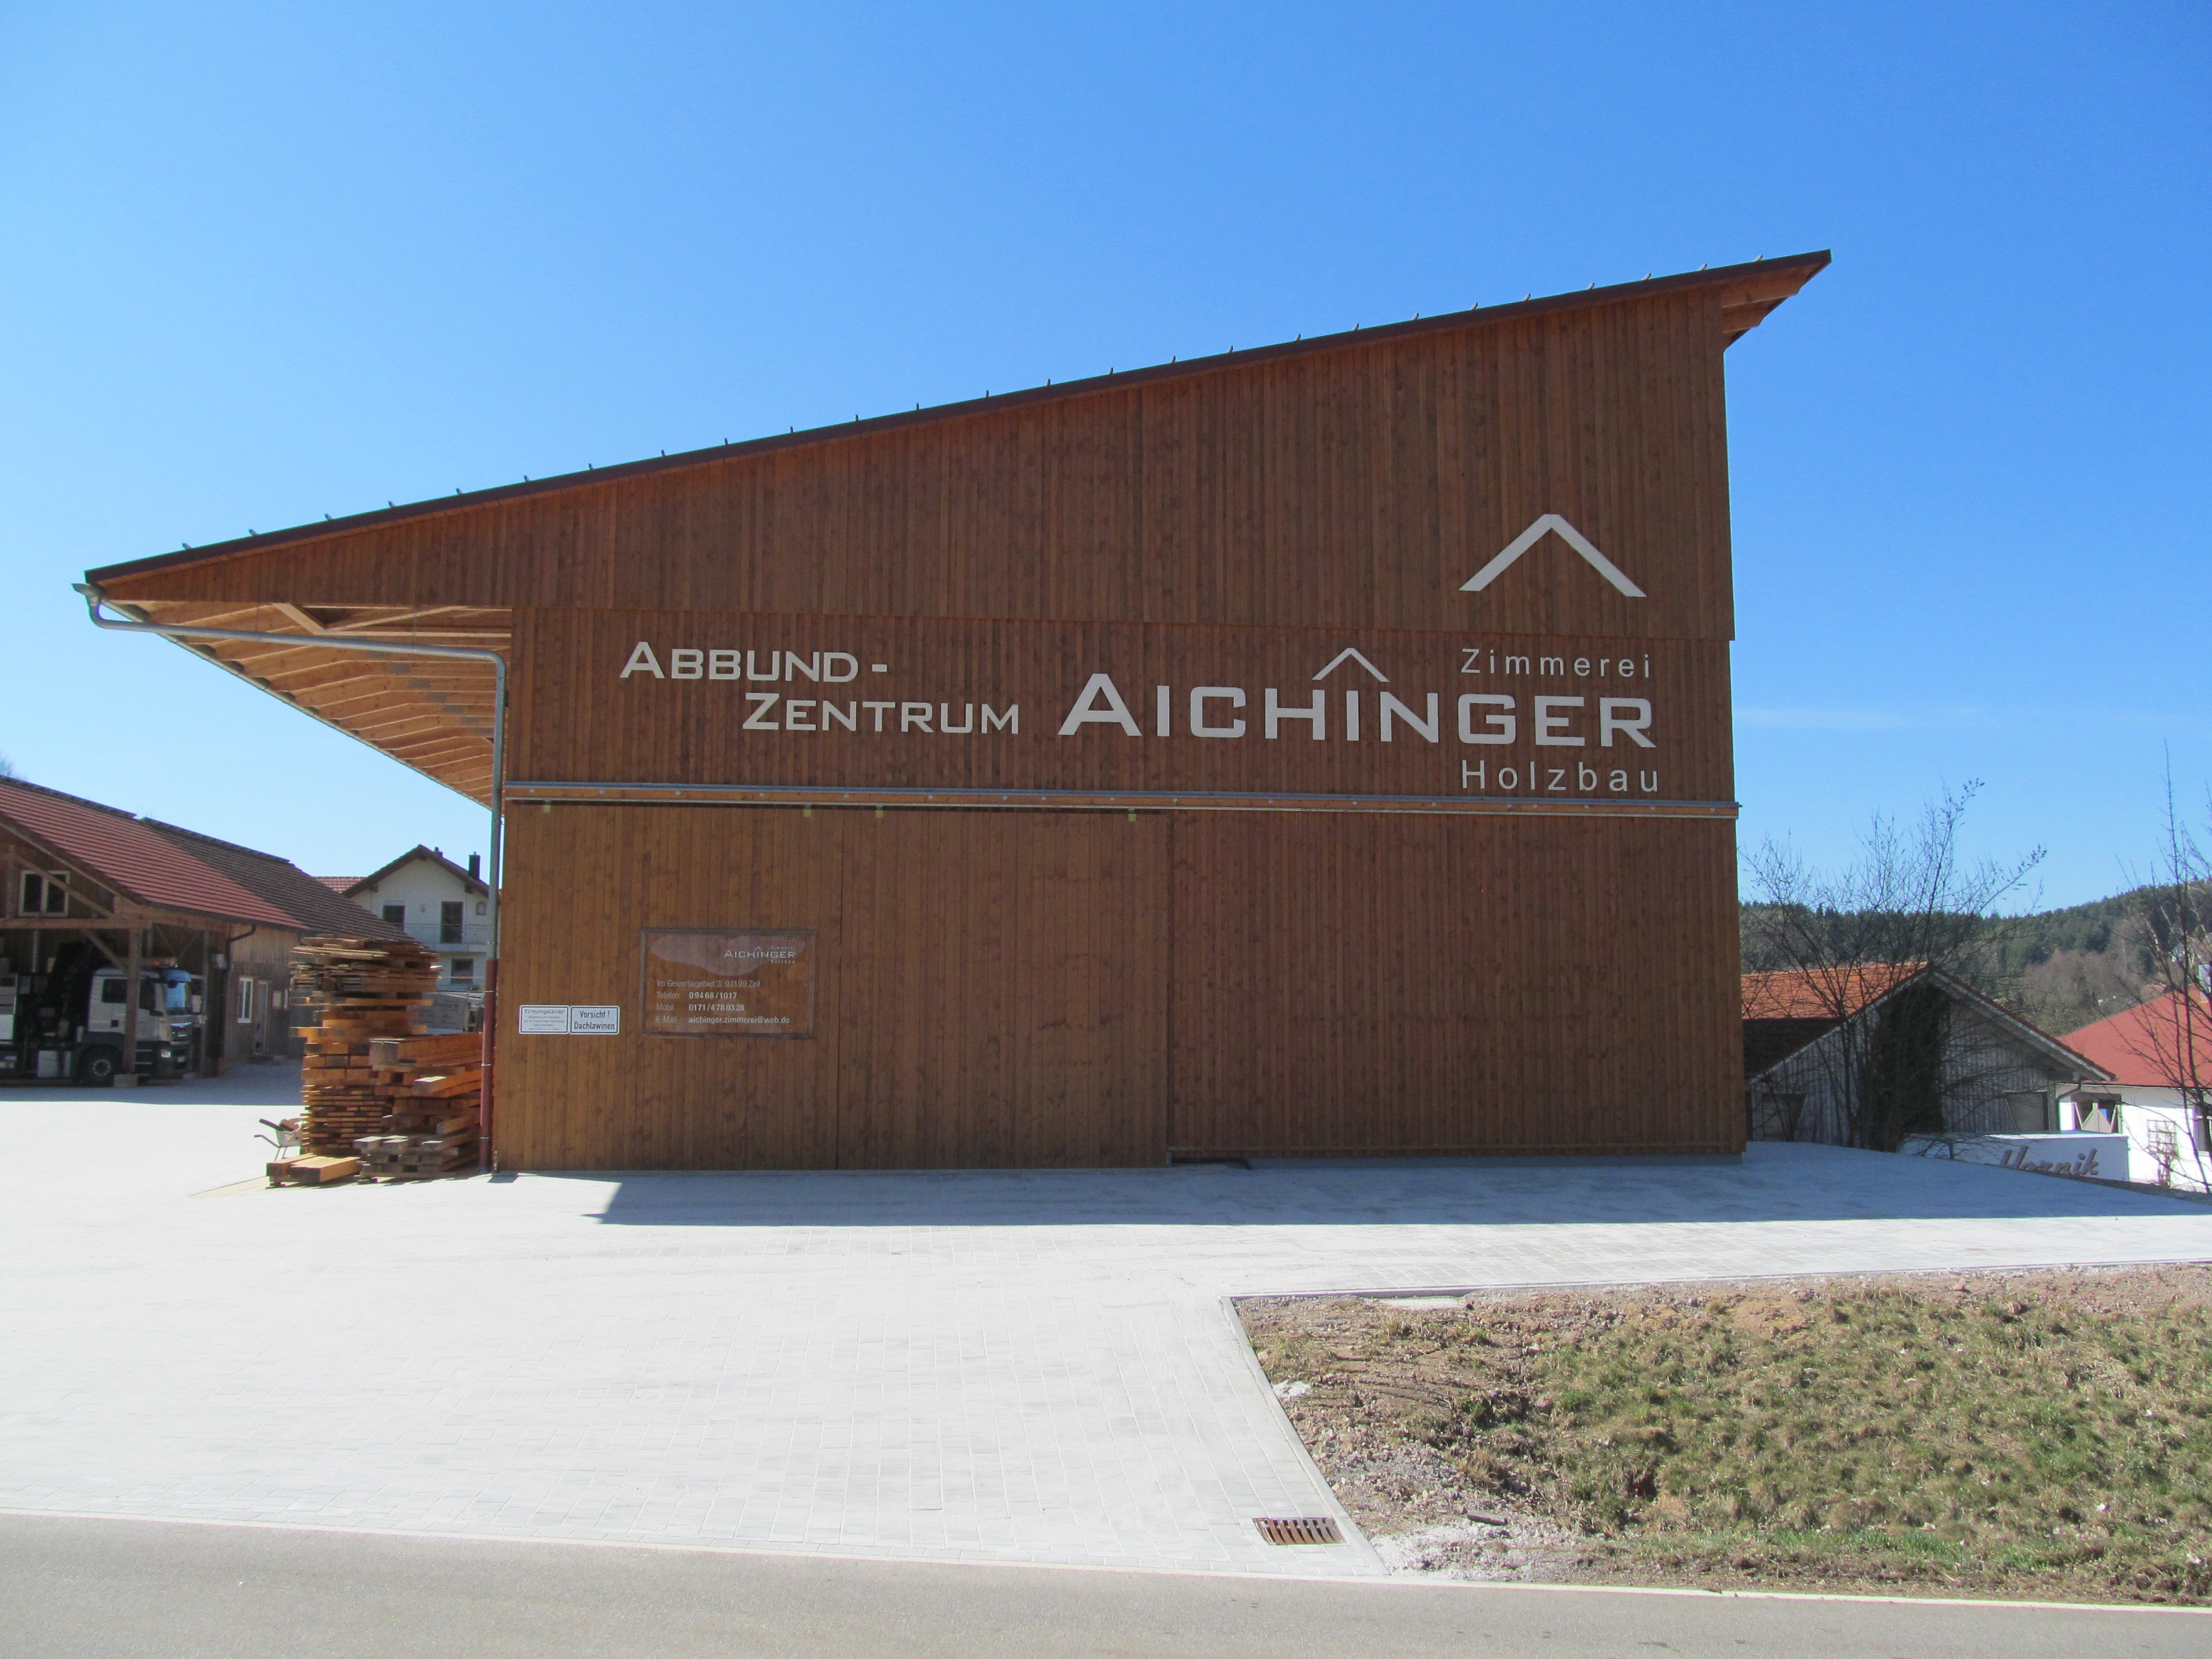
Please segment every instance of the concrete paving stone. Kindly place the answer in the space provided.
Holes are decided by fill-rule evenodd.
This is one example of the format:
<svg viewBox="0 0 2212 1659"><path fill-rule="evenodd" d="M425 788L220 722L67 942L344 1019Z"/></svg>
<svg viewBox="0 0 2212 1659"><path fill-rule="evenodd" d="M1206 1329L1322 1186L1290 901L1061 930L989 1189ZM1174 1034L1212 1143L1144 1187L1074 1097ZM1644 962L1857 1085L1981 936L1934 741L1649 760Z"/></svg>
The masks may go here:
<svg viewBox="0 0 2212 1659"><path fill-rule="evenodd" d="M210 1195L258 1167L254 1119L276 1115L297 1079L258 1067L220 1081L119 1096L0 1091L0 1116L22 1154L0 1239L10 1264L0 1304L0 1507L987 1560L1331 1574L1379 1571L1360 1550L1276 1550L1258 1541L1253 1515L1326 1511L1329 1504L1249 1364L1223 1297L1333 1290L1362 1291L2212 1258L2212 1212L2201 1206L1996 1170L1802 1147L1755 1147L1741 1164L1284 1164L1118 1172L551 1176ZM73 1155L95 1112L106 1147L98 1184L83 1182Z"/></svg>

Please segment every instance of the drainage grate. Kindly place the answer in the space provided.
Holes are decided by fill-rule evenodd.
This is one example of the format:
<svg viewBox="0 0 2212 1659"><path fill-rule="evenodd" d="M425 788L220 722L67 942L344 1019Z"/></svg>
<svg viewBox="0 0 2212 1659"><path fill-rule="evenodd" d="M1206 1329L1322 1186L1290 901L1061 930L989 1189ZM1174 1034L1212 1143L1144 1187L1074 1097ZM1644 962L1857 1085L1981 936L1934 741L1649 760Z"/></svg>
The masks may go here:
<svg viewBox="0 0 2212 1659"><path fill-rule="evenodd" d="M1308 1516L1304 1517L1256 1517L1254 1522L1266 1541L1273 1545L1335 1545L1343 1541L1334 1518Z"/></svg>

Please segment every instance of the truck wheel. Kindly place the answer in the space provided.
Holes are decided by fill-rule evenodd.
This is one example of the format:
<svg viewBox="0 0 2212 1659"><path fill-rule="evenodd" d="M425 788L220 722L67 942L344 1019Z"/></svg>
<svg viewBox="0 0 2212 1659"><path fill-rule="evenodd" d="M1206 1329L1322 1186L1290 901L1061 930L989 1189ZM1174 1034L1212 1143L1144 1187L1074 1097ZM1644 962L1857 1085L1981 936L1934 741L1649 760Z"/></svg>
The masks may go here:
<svg viewBox="0 0 2212 1659"><path fill-rule="evenodd" d="M119 1067L119 1056L117 1051L104 1047L85 1050L80 1060L78 1074L81 1084L92 1086L111 1086Z"/></svg>

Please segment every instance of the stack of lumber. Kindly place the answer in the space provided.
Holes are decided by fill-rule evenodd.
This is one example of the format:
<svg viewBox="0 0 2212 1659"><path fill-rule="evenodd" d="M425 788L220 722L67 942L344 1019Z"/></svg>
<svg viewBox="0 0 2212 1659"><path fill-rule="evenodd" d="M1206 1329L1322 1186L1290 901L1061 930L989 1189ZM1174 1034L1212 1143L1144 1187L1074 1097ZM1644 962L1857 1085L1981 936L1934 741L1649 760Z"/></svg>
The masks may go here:
<svg viewBox="0 0 2212 1659"><path fill-rule="evenodd" d="M438 970L434 953L413 942L317 935L304 939L295 951L291 985L296 996L321 1002L321 1024L304 1030L302 1146L313 1156L350 1157L356 1139L381 1131L389 1106L372 1072L370 1046L378 1040L419 1036L420 1012L434 987Z"/></svg>
<svg viewBox="0 0 2212 1659"><path fill-rule="evenodd" d="M476 1166L482 1085L482 1036L464 1035L379 1039L369 1043L369 1072L385 1109L379 1133L360 1137L353 1144L368 1176L386 1180L428 1178Z"/></svg>

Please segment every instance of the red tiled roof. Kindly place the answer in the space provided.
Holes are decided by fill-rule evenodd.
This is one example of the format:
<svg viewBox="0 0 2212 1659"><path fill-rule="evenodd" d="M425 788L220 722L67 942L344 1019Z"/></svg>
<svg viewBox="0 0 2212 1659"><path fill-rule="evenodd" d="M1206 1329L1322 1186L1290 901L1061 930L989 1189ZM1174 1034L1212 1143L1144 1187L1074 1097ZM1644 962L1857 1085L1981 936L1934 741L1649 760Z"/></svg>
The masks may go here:
<svg viewBox="0 0 2212 1659"><path fill-rule="evenodd" d="M2148 1087L2176 1087L2184 1037L2193 1035L2197 1055L2197 1066L2201 1080L2212 1084L2212 1012L2201 996L2189 1006L2194 1032L2184 1032L2181 1007L2173 992L2080 1029L2064 1038L2066 1044L2112 1074L2119 1085Z"/></svg>
<svg viewBox="0 0 2212 1659"><path fill-rule="evenodd" d="M1856 1014L1924 969L1923 963L1882 963L1838 969L1831 972L1797 970L1746 974L1741 976L1742 1018L1747 1020L1832 1021Z"/></svg>
<svg viewBox="0 0 2212 1659"><path fill-rule="evenodd" d="M320 876L313 878L334 892L343 896L362 882L362 878Z"/></svg>
<svg viewBox="0 0 2212 1659"><path fill-rule="evenodd" d="M149 818L140 821L204 864L280 909L306 933L356 937L396 939L407 937L404 933L337 894L282 858Z"/></svg>
<svg viewBox="0 0 2212 1659"><path fill-rule="evenodd" d="M142 902L197 914L292 929L300 925L290 916L192 856L131 815L50 789L11 780L0 780L0 817L110 885Z"/></svg>

